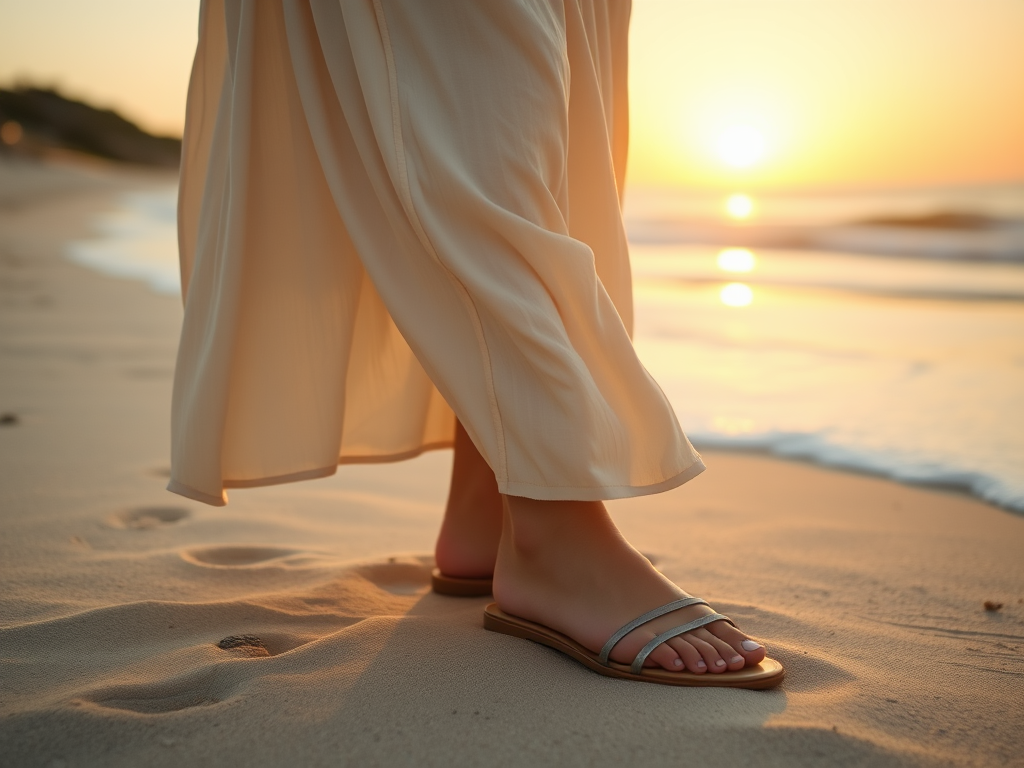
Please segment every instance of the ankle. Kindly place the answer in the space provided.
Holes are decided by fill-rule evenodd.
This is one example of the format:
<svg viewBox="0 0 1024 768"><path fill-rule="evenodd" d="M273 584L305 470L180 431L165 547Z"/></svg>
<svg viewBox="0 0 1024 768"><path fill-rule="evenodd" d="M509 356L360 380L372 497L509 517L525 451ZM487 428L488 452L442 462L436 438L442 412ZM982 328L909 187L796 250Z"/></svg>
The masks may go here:
<svg viewBox="0 0 1024 768"><path fill-rule="evenodd" d="M505 496L504 501L504 516L502 541L511 555L523 562L537 562L553 558L559 560L570 557L577 548L589 549L594 541L615 530L601 502L563 501L543 501L519 497Z"/></svg>

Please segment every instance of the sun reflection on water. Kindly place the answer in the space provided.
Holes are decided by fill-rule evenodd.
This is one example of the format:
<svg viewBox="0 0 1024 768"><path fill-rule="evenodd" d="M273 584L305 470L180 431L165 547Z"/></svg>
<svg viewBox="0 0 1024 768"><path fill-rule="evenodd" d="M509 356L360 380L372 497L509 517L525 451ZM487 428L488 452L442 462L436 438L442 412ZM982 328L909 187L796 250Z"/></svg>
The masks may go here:
<svg viewBox="0 0 1024 768"><path fill-rule="evenodd" d="M742 307L750 305L753 300L753 291L748 285L741 283L730 283L722 287L719 295L723 304L733 307Z"/></svg>
<svg viewBox="0 0 1024 768"><path fill-rule="evenodd" d="M720 269L731 272L749 272L753 270L756 262L755 256L750 250L742 248L727 248L719 252L717 259L717 264Z"/></svg>

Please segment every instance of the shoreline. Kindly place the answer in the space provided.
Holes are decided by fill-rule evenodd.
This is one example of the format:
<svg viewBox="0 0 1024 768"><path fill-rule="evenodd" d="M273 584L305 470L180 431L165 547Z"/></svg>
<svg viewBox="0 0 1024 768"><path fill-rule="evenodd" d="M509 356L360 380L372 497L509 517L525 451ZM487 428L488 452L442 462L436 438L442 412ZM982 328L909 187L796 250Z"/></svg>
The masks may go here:
<svg viewBox="0 0 1024 768"><path fill-rule="evenodd" d="M693 439L694 446L701 454L708 453L746 455L766 458L787 463L817 468L854 476L886 481L909 488L948 494L981 504L1012 516L1024 517L1024 509L1020 509L985 498L974 491L972 486L964 482L933 480L911 480L852 464L832 463L810 456L780 454L770 447L729 446L719 442L713 445Z"/></svg>
<svg viewBox="0 0 1024 768"><path fill-rule="evenodd" d="M756 634L787 667L787 680L777 691L676 690L604 679L548 649L481 629L482 601L429 594L430 553L443 505L451 454L437 451L400 464L345 466L328 479L233 493L228 508L211 508L166 493L168 406L181 303L132 280L112 279L67 260L61 244L88 234L89 219L117 195L159 181L158 176L123 169L43 174L28 201L1 168L0 221L0 412L15 414L18 423L0 427L0 648L0 752L18 765L178 765L185 763L447 765L569 765L678 764L682 756L700 754L704 765L996 765L1020 761L1024 746L1014 714L1024 707L1024 518L973 498L751 451L704 450L708 471L673 492L609 503L622 532L668 576ZM217 647L217 642L242 633L260 636L267 655Z"/></svg>

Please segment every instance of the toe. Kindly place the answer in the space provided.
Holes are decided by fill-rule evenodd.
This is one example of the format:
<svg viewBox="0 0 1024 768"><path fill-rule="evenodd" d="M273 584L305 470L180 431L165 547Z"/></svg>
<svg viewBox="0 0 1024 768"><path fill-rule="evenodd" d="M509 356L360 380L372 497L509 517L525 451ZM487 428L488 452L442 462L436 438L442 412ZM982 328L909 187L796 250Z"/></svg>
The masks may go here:
<svg viewBox="0 0 1024 768"><path fill-rule="evenodd" d="M695 674L702 674L707 672L707 665L700 653L696 648L687 641L681 637L676 637L667 642L677 653L683 662L686 669Z"/></svg>
<svg viewBox="0 0 1024 768"><path fill-rule="evenodd" d="M743 656L738 653L733 647L723 640L711 633L705 628L701 628L691 633L714 647L726 664L729 671L735 671L741 669L745 666L746 662Z"/></svg>
<svg viewBox="0 0 1024 768"><path fill-rule="evenodd" d="M758 664L765 658L766 654L764 647L759 643L753 640L732 625L725 621L717 621L705 627L708 632L728 644L733 650L744 658L747 666L752 666Z"/></svg>
<svg viewBox="0 0 1024 768"><path fill-rule="evenodd" d="M695 636L693 632L683 636L685 640L697 650L705 662L708 671L714 673L719 673L727 670L727 665L714 646L699 637Z"/></svg>
<svg viewBox="0 0 1024 768"><path fill-rule="evenodd" d="M685 663L674 648L664 642L652 651L645 662L645 666L650 666L655 665L671 671L681 671L684 667Z"/></svg>

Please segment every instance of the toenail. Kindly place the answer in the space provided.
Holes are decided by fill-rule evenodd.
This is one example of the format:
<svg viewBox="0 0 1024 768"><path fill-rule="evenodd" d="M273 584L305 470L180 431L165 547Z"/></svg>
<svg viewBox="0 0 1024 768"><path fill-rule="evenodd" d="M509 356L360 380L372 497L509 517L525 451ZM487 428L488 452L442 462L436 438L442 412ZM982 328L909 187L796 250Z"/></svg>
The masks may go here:
<svg viewBox="0 0 1024 768"><path fill-rule="evenodd" d="M682 660L676 658L673 662L674 666L682 666L683 664Z"/></svg>
<svg viewBox="0 0 1024 768"><path fill-rule="evenodd" d="M760 649L761 645L756 642L752 640L747 639L747 640L742 641L741 645L745 651L754 651Z"/></svg>
<svg viewBox="0 0 1024 768"><path fill-rule="evenodd" d="M716 661L715 662L715 666L718 667L725 666L726 662L720 659Z"/></svg>
<svg viewBox="0 0 1024 768"><path fill-rule="evenodd" d="M743 661L742 657L737 655L731 658L729 663L734 664L739 663Z"/></svg>
<svg viewBox="0 0 1024 768"><path fill-rule="evenodd" d="M699 660L697 663L697 667L700 668L706 668L706 664L703 660Z"/></svg>

